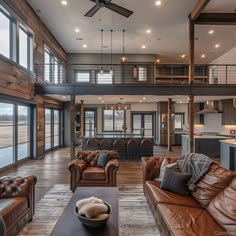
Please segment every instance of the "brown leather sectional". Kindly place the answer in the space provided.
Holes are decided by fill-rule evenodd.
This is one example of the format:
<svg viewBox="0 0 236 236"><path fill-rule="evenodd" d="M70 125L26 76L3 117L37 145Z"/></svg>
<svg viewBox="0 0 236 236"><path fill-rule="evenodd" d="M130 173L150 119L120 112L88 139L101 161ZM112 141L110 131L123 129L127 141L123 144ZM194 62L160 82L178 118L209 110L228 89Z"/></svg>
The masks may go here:
<svg viewBox="0 0 236 236"><path fill-rule="evenodd" d="M155 181L153 180L159 176L161 164L164 158L162 157L156 157L146 158L142 158L143 181L144 181L143 187L145 196L152 211L154 218L162 236L206 236L229 235L236 235L236 173L223 168L217 164L212 164L207 174L197 183L196 190L191 196L184 196L160 189L160 182ZM168 157L169 164L175 162L178 158Z"/></svg>
<svg viewBox="0 0 236 236"><path fill-rule="evenodd" d="M68 168L71 174L70 179L70 187L72 192L74 192L78 186L116 186L116 174L118 170L119 166L118 160L119 156L118 152L114 151L100 150L95 151L79 151L76 158L69 163ZM110 159L107 164L105 168L97 167L97 162L100 152L108 152Z"/></svg>
<svg viewBox="0 0 236 236"><path fill-rule="evenodd" d="M0 178L0 214L3 218L6 226L6 236L15 236L22 228L26 223L32 220L34 214L35 202L35 185L38 179L34 176L30 176L25 178L17 177L12 178L10 177L4 177Z"/></svg>

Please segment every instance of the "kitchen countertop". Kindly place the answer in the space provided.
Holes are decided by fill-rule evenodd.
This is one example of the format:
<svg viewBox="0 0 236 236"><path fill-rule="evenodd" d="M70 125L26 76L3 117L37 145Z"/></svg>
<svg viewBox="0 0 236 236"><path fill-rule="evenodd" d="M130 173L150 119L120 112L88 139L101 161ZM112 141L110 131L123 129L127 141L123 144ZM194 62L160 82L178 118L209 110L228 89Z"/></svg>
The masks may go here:
<svg viewBox="0 0 236 236"><path fill-rule="evenodd" d="M236 142L235 139L228 139L224 140L220 140L220 142L230 144L234 146L236 146Z"/></svg>
<svg viewBox="0 0 236 236"><path fill-rule="evenodd" d="M194 135L194 139L227 139L230 138L226 136L214 135ZM183 134L185 135L181 135L184 136L189 137L189 135Z"/></svg>

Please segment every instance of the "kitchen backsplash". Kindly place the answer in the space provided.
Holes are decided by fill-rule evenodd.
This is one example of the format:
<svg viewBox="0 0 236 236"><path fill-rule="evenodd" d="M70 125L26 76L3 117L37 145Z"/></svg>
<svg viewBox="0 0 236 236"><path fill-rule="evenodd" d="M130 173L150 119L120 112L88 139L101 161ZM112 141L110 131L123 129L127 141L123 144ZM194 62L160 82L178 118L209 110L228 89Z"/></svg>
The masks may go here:
<svg viewBox="0 0 236 236"><path fill-rule="evenodd" d="M204 125L195 125L194 127L194 131L195 133L204 132L214 132L222 134L226 134L228 135L230 134L230 130L235 129L236 129L236 125L230 125L228 126L222 125L222 114L220 113L210 113L204 115Z"/></svg>

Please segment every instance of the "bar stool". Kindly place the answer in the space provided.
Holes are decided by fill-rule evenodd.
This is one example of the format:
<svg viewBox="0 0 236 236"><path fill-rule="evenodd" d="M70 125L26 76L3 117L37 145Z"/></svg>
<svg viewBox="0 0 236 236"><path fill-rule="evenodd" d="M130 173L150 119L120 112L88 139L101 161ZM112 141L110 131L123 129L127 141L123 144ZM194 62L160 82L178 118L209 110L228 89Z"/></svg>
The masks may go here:
<svg viewBox="0 0 236 236"><path fill-rule="evenodd" d="M103 139L100 143L100 149L103 150L112 150L113 149L113 145L111 140L105 139Z"/></svg>
<svg viewBox="0 0 236 236"><path fill-rule="evenodd" d="M153 142L149 139L143 139L140 144L140 153L141 157L149 157L153 156Z"/></svg>
<svg viewBox="0 0 236 236"><path fill-rule="evenodd" d="M99 144L97 140L98 139L90 138L92 139L88 139L86 145L86 149L89 150L98 150L99 148Z"/></svg>
<svg viewBox="0 0 236 236"><path fill-rule="evenodd" d="M121 158L126 159L126 146L124 141L120 139L116 139L113 144L113 149L117 151L119 153L120 157Z"/></svg>
<svg viewBox="0 0 236 236"><path fill-rule="evenodd" d="M127 144L127 149L128 159L139 159L140 157L140 151L139 142L135 139L130 139Z"/></svg>

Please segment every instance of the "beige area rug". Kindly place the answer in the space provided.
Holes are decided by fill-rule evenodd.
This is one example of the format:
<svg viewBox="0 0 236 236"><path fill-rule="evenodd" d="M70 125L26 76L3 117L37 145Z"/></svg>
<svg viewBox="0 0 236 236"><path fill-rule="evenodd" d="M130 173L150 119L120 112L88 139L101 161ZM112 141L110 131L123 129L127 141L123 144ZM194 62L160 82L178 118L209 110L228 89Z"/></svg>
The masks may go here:
<svg viewBox="0 0 236 236"><path fill-rule="evenodd" d="M121 185L119 187L120 223L120 236L156 236L160 235L156 226L150 209L143 194L142 185ZM32 222L28 223L18 235L19 236L49 236L53 228L72 195L72 194L69 190L69 186L64 184L57 184L50 190L47 193L36 205L36 213L34 217Z"/></svg>

